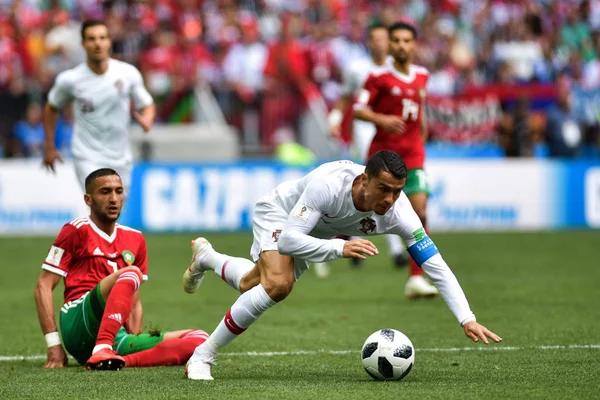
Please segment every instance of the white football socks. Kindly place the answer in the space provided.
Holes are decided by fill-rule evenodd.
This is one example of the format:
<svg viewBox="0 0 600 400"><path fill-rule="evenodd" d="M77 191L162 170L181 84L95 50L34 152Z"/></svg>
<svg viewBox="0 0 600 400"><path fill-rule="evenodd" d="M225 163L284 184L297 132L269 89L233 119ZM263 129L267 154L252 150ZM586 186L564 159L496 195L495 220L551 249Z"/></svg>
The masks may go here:
<svg viewBox="0 0 600 400"><path fill-rule="evenodd" d="M222 278L228 284L238 291L240 291L240 282L245 274L254 268L255 263L247 259L239 257L231 257L214 252L219 256L214 256L216 262L214 270L216 274Z"/></svg>
<svg viewBox="0 0 600 400"><path fill-rule="evenodd" d="M260 284L242 294L231 307L230 309L206 342L201 345L197 348L203 347L200 351L204 350L215 355L218 350L232 341L247 329L253 323L267 310L277 304L269 296L266 292L263 286Z"/></svg>

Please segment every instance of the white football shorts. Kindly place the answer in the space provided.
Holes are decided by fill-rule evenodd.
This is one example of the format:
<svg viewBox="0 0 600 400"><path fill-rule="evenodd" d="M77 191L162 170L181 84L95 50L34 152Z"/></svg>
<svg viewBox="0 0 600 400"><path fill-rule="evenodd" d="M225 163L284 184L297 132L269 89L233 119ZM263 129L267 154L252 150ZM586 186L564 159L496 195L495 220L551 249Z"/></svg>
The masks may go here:
<svg viewBox="0 0 600 400"><path fill-rule="evenodd" d="M85 178L91 173L102 168L110 168L115 170L120 175L123 185L125 196L128 197L131 184L131 176L133 167L132 163L128 163L120 165L115 165L107 163L105 164L100 162L81 159L79 158L74 158L73 163L74 161L75 170L78 181L84 193L85 193Z"/></svg>
<svg viewBox="0 0 600 400"><path fill-rule="evenodd" d="M257 262L262 251L278 251L277 243L286 221L288 217L288 213L279 206L263 199L255 205L253 217L253 236L254 238L251 250L252 261ZM296 281L310 266L311 262L294 257L294 276Z"/></svg>

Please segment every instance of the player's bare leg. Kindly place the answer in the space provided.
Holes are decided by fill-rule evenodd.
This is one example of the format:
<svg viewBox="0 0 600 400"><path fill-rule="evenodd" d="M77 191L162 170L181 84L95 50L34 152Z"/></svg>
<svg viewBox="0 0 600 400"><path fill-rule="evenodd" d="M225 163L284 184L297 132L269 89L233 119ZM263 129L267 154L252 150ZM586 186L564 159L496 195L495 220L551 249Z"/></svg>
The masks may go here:
<svg viewBox="0 0 600 400"><path fill-rule="evenodd" d="M414 300L414 299L434 297L439 294L438 290L424 278L422 270L411 257L410 262L409 277L405 287L405 296L409 299ZM415 193L407 196L410 202L421 221L426 231L427 229L427 218L426 214L427 208L427 199L428 197L426 193Z"/></svg>
<svg viewBox="0 0 600 400"><path fill-rule="evenodd" d="M253 286L241 285L242 277L255 268L255 263L247 259L238 257L232 257L217 252L213 248L209 241L203 237L199 237L191 242L193 256L190 265L184 273L182 282L184 290L188 293L192 293L196 291L200 285L205 275L206 271L212 270L227 283L238 291L243 292ZM254 286L258 284L258 269L252 276L255 282Z"/></svg>
<svg viewBox="0 0 600 400"><path fill-rule="evenodd" d="M198 380L213 380L211 373L211 367L215 362L219 350L241 334L267 310L288 296L294 284L294 262L292 257L280 255L277 251L265 251L260 254L257 264L260 271L260 284L250 289L241 295L227 312L225 316L206 342L196 348L186 367L186 374L189 379Z"/></svg>
<svg viewBox="0 0 600 400"><path fill-rule="evenodd" d="M100 289L100 294L106 303L92 355L86 363L87 370L120 370L125 364L125 359L117 354L113 349L112 345L118 331L128 319L131 312L135 293L138 291L142 280L142 274L138 267L132 266L121 269L105 278L99 283Z"/></svg>

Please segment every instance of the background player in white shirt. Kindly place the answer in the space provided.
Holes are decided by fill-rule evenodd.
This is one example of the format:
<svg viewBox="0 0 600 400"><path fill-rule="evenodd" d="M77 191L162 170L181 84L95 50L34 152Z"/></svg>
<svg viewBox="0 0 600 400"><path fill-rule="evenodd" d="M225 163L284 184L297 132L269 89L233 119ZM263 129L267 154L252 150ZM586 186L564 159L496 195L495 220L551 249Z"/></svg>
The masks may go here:
<svg viewBox="0 0 600 400"><path fill-rule="evenodd" d="M344 113L356 99L370 73L376 68L385 65L386 61L389 56L389 36L388 29L383 25L372 25L368 31L368 45L370 56L354 60L344 72L341 95L328 117L332 137L341 137L341 126ZM376 132L376 128L373 123L354 118L352 125L352 150L356 158L362 161L366 159L371 142ZM398 267L405 267L408 263L408 259L401 241L397 235L386 235L386 239L394 264ZM352 258L354 266L359 266L360 260Z"/></svg>
<svg viewBox="0 0 600 400"><path fill-rule="evenodd" d="M155 117L155 107L151 96L145 87L140 72L132 65L110 58L111 41L108 29L104 22L95 20L84 21L81 28L82 44L87 54L86 62L59 74L49 93L44 115L45 142L44 163L48 169L54 171L54 162L62 160L54 144L55 130L61 108L72 102L74 109L74 132L71 146L77 177L83 190L85 190L85 178L92 172L98 169L108 167L117 171L122 178L126 196L131 182L132 158L128 130L131 118L130 106L133 99L135 110L133 117L147 133L151 128Z"/></svg>
<svg viewBox="0 0 600 400"><path fill-rule="evenodd" d="M343 257L363 258L378 254L377 248L368 240L359 238L347 241L331 237L342 234L351 236L358 233L366 236L389 233L398 234L403 238L413 259L427 272L458 321L463 327L466 335L476 342L480 339L487 344L489 338L498 343L502 339L478 323L457 280L424 230L408 199L402 192L406 179L406 166L400 156L393 152L383 150L370 158L366 167L347 161L330 162L322 165L300 179L283 183L263 197L255 206L253 222L254 240L251 251L253 262L242 258L230 257L215 251L205 238L199 238L192 242L194 254L191 265L184 274L184 290L191 293L197 289L206 271L213 270L232 287L243 293L227 312L224 318L206 342L197 347L186 368L188 379L212 380L210 368L216 358L218 351L242 333L267 310L288 296L295 282L313 262L324 262Z"/></svg>

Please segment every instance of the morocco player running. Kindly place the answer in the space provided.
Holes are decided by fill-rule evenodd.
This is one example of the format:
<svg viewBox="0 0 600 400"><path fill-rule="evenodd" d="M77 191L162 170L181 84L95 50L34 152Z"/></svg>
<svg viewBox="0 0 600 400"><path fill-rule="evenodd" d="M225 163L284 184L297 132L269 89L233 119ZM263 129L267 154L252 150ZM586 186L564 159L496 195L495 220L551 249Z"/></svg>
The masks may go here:
<svg viewBox="0 0 600 400"><path fill-rule="evenodd" d="M147 278L147 257L145 240L142 233L116 223L123 201L123 189L121 179L113 169L100 169L87 176L85 201L90 208L90 218L79 218L65 225L54 242L42 266L42 271L35 290L35 297L39 320L48 345L48 358L45 368L58 368L67 366L67 358L58 334L54 314L52 293L62 277L65 281L64 302L60 314L60 329L66 350L80 363L90 369L106 369L117 370L124 366L133 367L181 365L190 357L196 346L202 343L208 336L203 330L187 330L152 334L142 333L142 307L139 295L140 284Z"/></svg>
<svg viewBox="0 0 600 400"><path fill-rule="evenodd" d="M130 109L132 100L135 107L134 118L146 132L151 129L155 116L155 108L152 97L145 88L140 72L132 65L110 58L111 41L108 29L103 21L90 20L83 22L81 30L82 44L87 54L87 61L58 75L54 84L49 93L44 115L45 144L43 161L47 168L53 171L55 162L61 158L55 147L55 131L60 109L72 102L74 109L74 132L71 146L76 174L81 187L85 190L84 181L90 173L100 168L108 167L117 171L122 178L126 196L130 187L132 167L132 156L129 140Z"/></svg>
<svg viewBox="0 0 600 400"><path fill-rule="evenodd" d="M355 118L376 124L377 130L369 151L369 157L381 150L391 150L399 154L404 160L408 170L406 184L404 191L426 230L426 208L429 189L424 171L424 143L427 134L425 117L423 110L425 95L425 87L429 76L427 69L411 64L415 46L416 31L413 26L399 21L388 28L392 58L383 66L373 71L365 82L355 105ZM405 288L405 295L412 299L437 295L437 289L424 279L422 270L414 260L410 260L409 278Z"/></svg>
<svg viewBox="0 0 600 400"><path fill-rule="evenodd" d="M381 151L372 156L365 167L349 161L340 161L323 164L301 179L284 182L263 197L255 206L253 220L254 241L251 250L253 262L246 259L227 256L216 252L205 238L198 238L193 243L194 254L190 267L185 271L183 280L184 290L191 293L197 289L207 270L213 270L227 283L242 293L207 340L197 348L187 364L186 373L190 380L212 380L211 369L220 350L242 333L266 311L288 296L297 280L313 262L324 262L343 257L365 258L379 253L371 241L360 238L347 241L334 238L338 235L352 236L358 234L366 236L391 233L400 235L407 245L411 257L426 270L468 337L477 343L480 339L487 344L489 338L498 343L502 339L478 323L457 280L424 230L418 217L406 196L402 192L406 182L406 166L400 156L391 151Z"/></svg>
<svg viewBox="0 0 600 400"><path fill-rule="evenodd" d="M385 65L389 52L389 41L387 28L382 25L374 25L369 28L368 35L368 44L370 56L353 61L344 75L344 81L342 87L342 94L328 117L332 136L339 137L341 133L341 125L343 117L343 112L357 97L370 73L377 68ZM352 139L353 149L358 159L362 161L367 159L369 148L377 130L373 123L353 118L352 131ZM404 267L409 261L399 237L395 235L385 235L394 264L398 267ZM357 266L360 264L360 260L353 258L352 263Z"/></svg>

